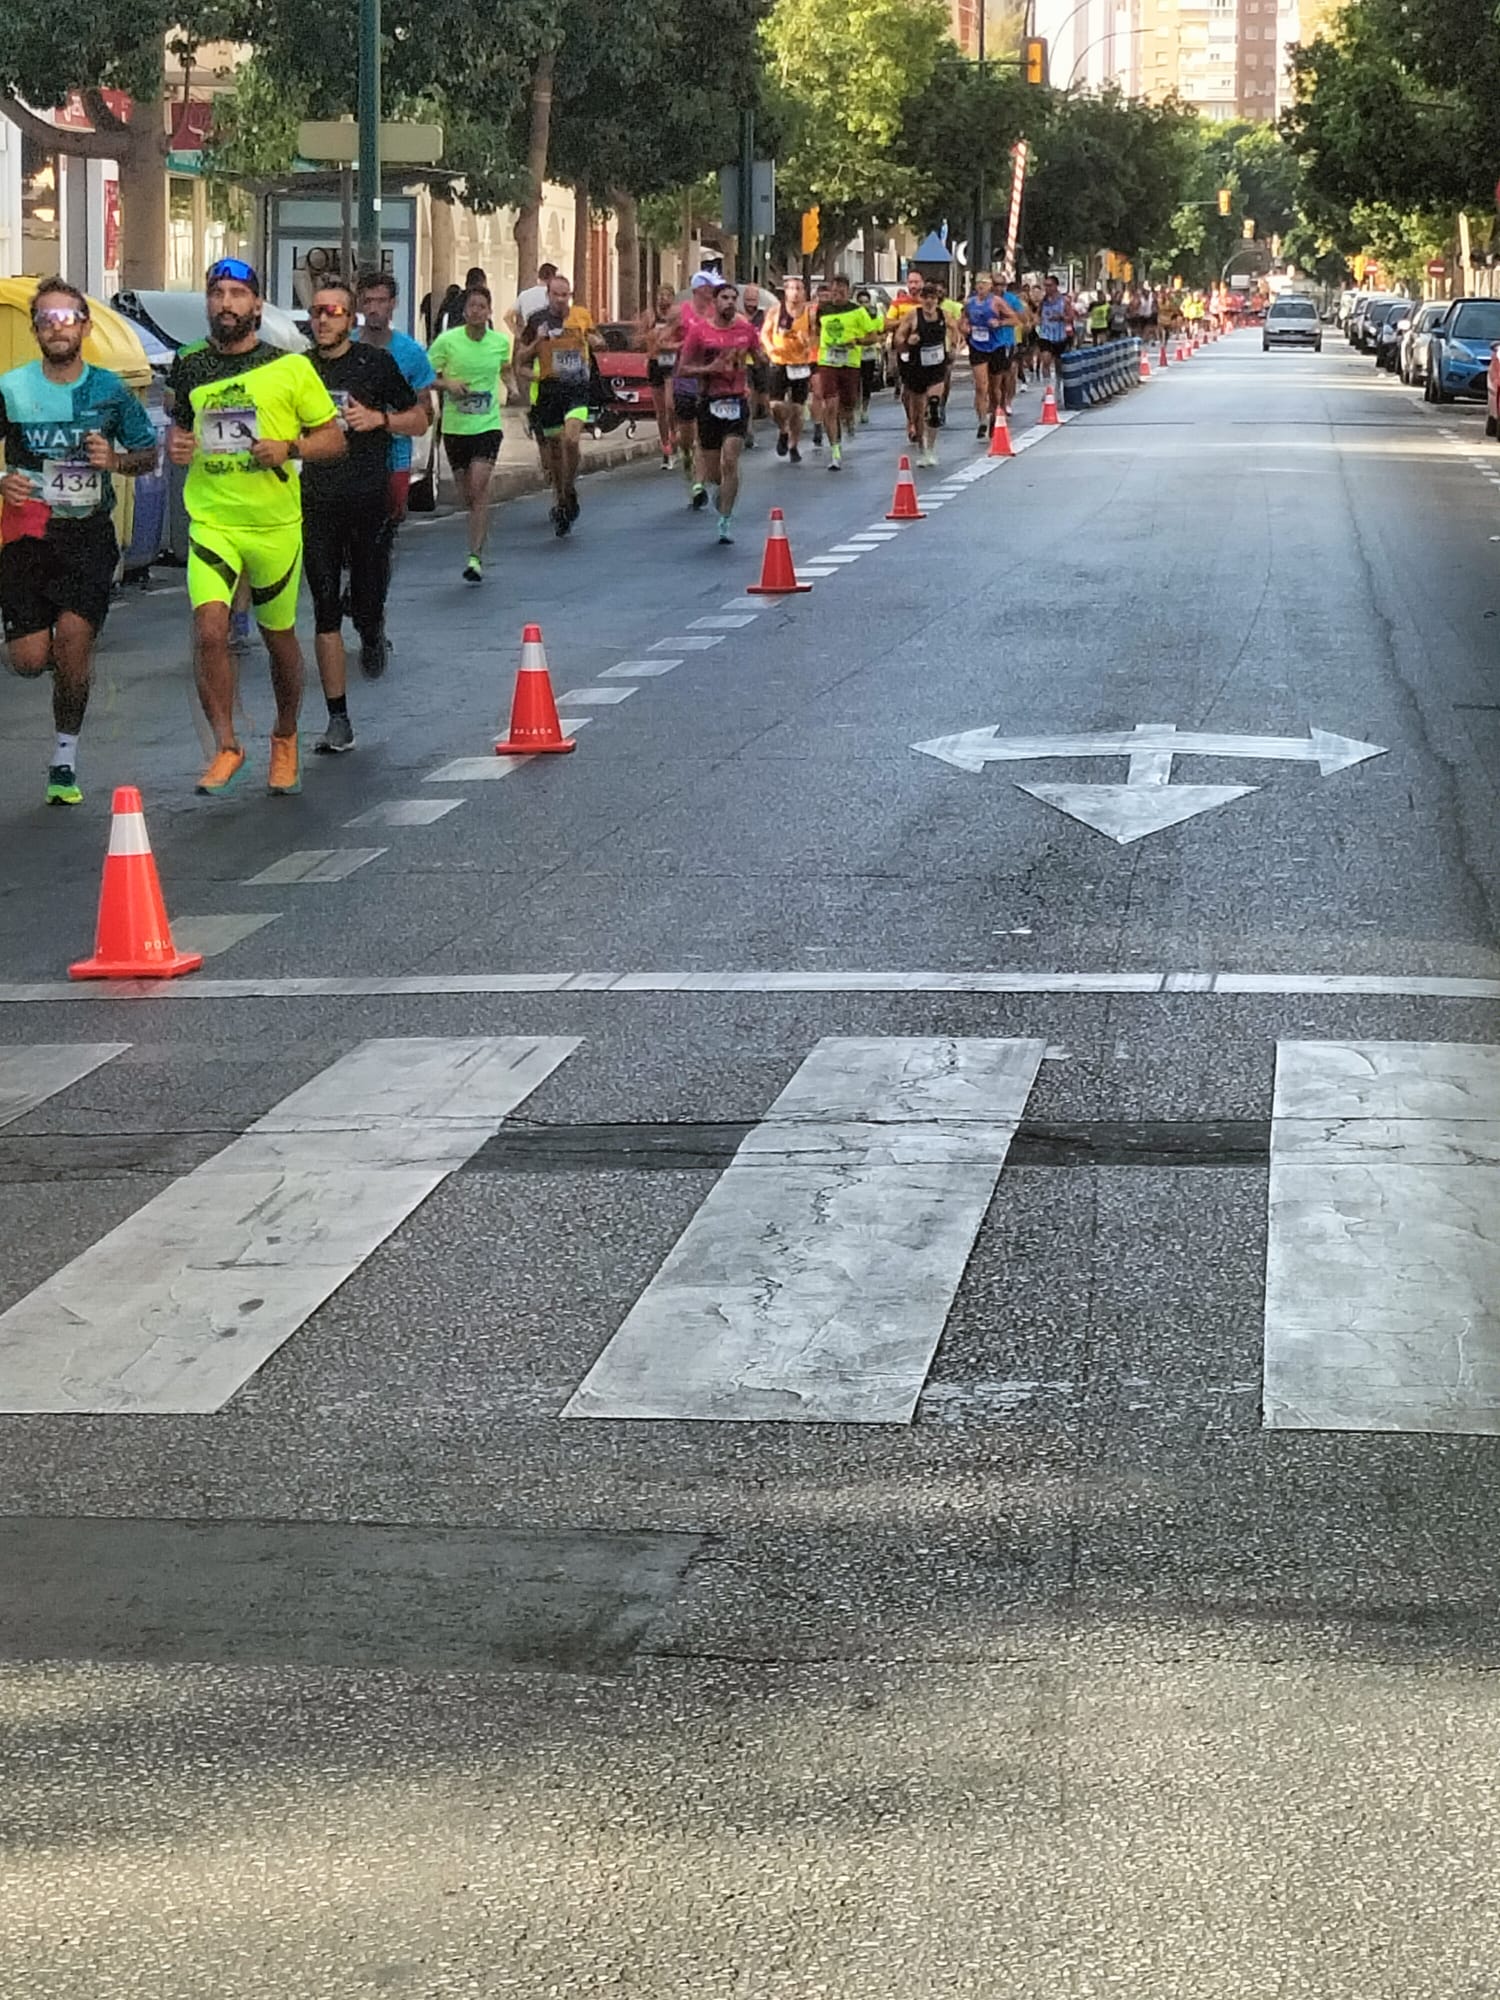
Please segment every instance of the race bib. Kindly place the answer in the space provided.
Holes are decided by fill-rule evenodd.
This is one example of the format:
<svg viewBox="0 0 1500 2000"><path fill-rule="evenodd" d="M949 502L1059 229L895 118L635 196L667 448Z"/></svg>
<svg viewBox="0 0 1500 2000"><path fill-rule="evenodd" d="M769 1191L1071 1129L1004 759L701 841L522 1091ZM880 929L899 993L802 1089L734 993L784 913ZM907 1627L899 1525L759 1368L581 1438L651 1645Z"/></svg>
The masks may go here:
<svg viewBox="0 0 1500 2000"><path fill-rule="evenodd" d="M919 348L919 364L924 367L938 367L944 364L947 352L942 344L926 345Z"/></svg>
<svg viewBox="0 0 1500 2000"><path fill-rule="evenodd" d="M741 398L718 398L710 401L709 412L716 419L727 422L736 422L744 416L744 405Z"/></svg>
<svg viewBox="0 0 1500 2000"><path fill-rule="evenodd" d="M206 410L201 417L201 440L203 452L212 456L245 455L260 437L258 413L253 406Z"/></svg>
<svg viewBox="0 0 1500 2000"><path fill-rule="evenodd" d="M335 407L338 427L342 430L348 430L347 413L349 394L348 390L334 388L328 392Z"/></svg>
<svg viewBox="0 0 1500 2000"><path fill-rule="evenodd" d="M785 373L789 381L798 381L808 379L812 372L810 364L794 364L786 366Z"/></svg>
<svg viewBox="0 0 1500 2000"><path fill-rule="evenodd" d="M559 349L552 352L552 373L555 380L570 385L582 384L588 377L588 361L582 353L571 349Z"/></svg>
<svg viewBox="0 0 1500 2000"><path fill-rule="evenodd" d="M494 400L493 392L486 390L467 390L456 398L457 412L466 416L480 416L489 414L493 408Z"/></svg>
<svg viewBox="0 0 1500 2000"><path fill-rule="evenodd" d="M676 350L659 353L657 358L659 366L665 369L669 369L675 366L678 358Z"/></svg>
<svg viewBox="0 0 1500 2000"><path fill-rule="evenodd" d="M41 497L56 516L82 516L95 512L103 501L103 473L87 462L46 460L43 464Z"/></svg>
<svg viewBox="0 0 1500 2000"><path fill-rule="evenodd" d="M828 346L823 351L823 365L832 368L848 366L849 348L842 346Z"/></svg>

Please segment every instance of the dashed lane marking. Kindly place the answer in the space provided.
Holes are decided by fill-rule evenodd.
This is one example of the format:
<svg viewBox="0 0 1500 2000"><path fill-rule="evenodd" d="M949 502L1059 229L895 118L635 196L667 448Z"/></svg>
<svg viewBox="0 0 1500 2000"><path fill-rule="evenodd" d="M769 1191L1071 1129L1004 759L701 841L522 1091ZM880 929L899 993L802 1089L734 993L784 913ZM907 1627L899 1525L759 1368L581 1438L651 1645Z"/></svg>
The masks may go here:
<svg viewBox="0 0 1500 2000"><path fill-rule="evenodd" d="M130 1044L112 1043L34 1044L0 1050L0 1127L15 1122L55 1095L67 1089L126 1051Z"/></svg>
<svg viewBox="0 0 1500 2000"><path fill-rule="evenodd" d="M558 698L563 702L583 705L616 706L629 699L639 691L636 687L627 686L616 688L590 687L569 690Z"/></svg>
<svg viewBox="0 0 1500 2000"><path fill-rule="evenodd" d="M389 851L383 847L293 851L245 880L248 886L277 886L297 884L323 884L341 881Z"/></svg>
<svg viewBox="0 0 1500 2000"><path fill-rule="evenodd" d="M373 825L399 827L429 825L465 804L463 799L395 799L381 802L344 823L348 828Z"/></svg>
<svg viewBox="0 0 1500 2000"><path fill-rule="evenodd" d="M278 920L280 913L204 914L179 916L173 923L174 940L180 950L208 957L219 955Z"/></svg>

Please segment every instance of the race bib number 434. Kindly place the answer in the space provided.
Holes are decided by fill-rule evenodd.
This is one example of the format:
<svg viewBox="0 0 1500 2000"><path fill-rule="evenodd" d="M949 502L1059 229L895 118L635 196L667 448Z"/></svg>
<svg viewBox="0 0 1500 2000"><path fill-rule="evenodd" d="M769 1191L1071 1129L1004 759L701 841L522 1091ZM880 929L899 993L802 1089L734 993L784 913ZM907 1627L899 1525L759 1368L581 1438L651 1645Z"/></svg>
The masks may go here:
<svg viewBox="0 0 1500 2000"><path fill-rule="evenodd" d="M103 476L100 470L86 462L46 460L43 464L41 497L55 515L83 515L95 512L103 500Z"/></svg>
<svg viewBox="0 0 1500 2000"><path fill-rule="evenodd" d="M203 452L215 456L247 454L260 437L257 411L252 407L206 410L201 417L201 439Z"/></svg>

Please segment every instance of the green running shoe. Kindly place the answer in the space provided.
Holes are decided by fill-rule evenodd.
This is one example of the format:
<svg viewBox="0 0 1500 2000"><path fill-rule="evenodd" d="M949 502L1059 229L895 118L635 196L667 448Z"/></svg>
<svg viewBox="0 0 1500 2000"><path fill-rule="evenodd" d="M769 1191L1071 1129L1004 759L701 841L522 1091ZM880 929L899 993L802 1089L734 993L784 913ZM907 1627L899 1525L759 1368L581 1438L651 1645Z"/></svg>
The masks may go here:
<svg viewBox="0 0 1500 2000"><path fill-rule="evenodd" d="M65 765L55 765L49 768L46 801L49 805L77 806L83 803L83 795L77 783L74 769Z"/></svg>

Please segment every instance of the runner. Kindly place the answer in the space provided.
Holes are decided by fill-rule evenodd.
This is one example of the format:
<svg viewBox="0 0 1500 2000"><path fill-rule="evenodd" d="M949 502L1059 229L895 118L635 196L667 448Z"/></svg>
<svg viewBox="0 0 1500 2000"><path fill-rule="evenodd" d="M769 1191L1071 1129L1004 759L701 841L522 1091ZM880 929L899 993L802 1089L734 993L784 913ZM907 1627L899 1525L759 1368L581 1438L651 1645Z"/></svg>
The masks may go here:
<svg viewBox="0 0 1500 2000"><path fill-rule="evenodd" d="M879 385L880 364L885 338L884 318L875 307L871 290L862 286L855 292L855 301L867 315L868 325L860 350L860 368L861 386L859 420L861 427L868 427L873 393Z"/></svg>
<svg viewBox="0 0 1500 2000"><path fill-rule="evenodd" d="M117 375L84 361L81 348L91 320L86 295L57 277L40 282L31 300L31 321L41 358L0 375L0 439L7 469L0 483L0 613L11 671L33 679L53 670L52 706L56 735L45 793L46 803L71 806L83 803L77 779L78 744L90 691L93 646L106 617L119 550L112 520L115 498L112 475L150 473L157 464L155 433L142 405Z"/></svg>
<svg viewBox="0 0 1500 2000"><path fill-rule="evenodd" d="M359 282L357 303L364 325L352 336L363 344L387 352L417 396L427 421L416 435L424 435L432 420L435 373L426 350L415 340L392 325L399 294L397 280L392 273L381 271L367 274ZM382 541L382 601L388 595L394 561L395 540L407 513L413 455L413 437L403 432L390 435L387 451L388 491L387 524ZM384 670L390 647L383 641L377 652L361 658L362 671L372 676Z"/></svg>
<svg viewBox="0 0 1500 2000"><path fill-rule="evenodd" d="M576 491L583 428L588 419L590 402L599 400L593 354L603 342L587 309L571 304L571 284L565 275L556 272L549 282L548 304L526 320L517 354L519 365L533 368L531 426L539 442L556 499L550 515L559 538L568 535L581 510Z"/></svg>
<svg viewBox="0 0 1500 2000"><path fill-rule="evenodd" d="M697 378L674 371L672 385L673 409L681 453L683 471L689 487L689 504L695 511L707 507L707 489L700 471L697 448L698 413L700 385ZM710 272L698 271L690 281L690 299L678 307L679 345L678 369L680 365L680 344L687 331L699 316L699 301L708 310L716 279Z"/></svg>
<svg viewBox="0 0 1500 2000"><path fill-rule="evenodd" d="M937 283L925 283L919 304L908 313L895 333L895 345L907 419L908 441L921 447L917 463L923 467L937 464L938 399L948 365L950 323L941 306L942 293Z"/></svg>
<svg viewBox="0 0 1500 2000"><path fill-rule="evenodd" d="M320 281L310 304L315 346L309 358L337 408L348 446L342 459L308 466L301 483L305 571L314 609L316 660L328 711L328 728L313 748L321 754L337 754L353 749L355 738L347 707L347 664L342 632L346 576L351 617L361 641L361 669L372 679L384 670L387 654L384 623L388 569L389 492L388 445L394 436L418 436L427 430L428 414L392 356L373 345L351 342L356 293L340 280Z"/></svg>
<svg viewBox="0 0 1500 2000"><path fill-rule="evenodd" d="M761 337L771 360L771 410L778 427L777 454L795 464L801 464L800 444L804 417L810 395L815 334L804 281L799 276L788 276L784 282L782 303L766 316Z"/></svg>
<svg viewBox="0 0 1500 2000"><path fill-rule="evenodd" d="M1002 392L1014 355L1015 330L1020 321L1018 300L1013 306L1008 295L996 291L992 274L982 271L976 275L973 292L962 310L961 333L968 346L979 439L988 437L997 410L1008 410L1008 400Z"/></svg>
<svg viewBox="0 0 1500 2000"><path fill-rule="evenodd" d="M1091 345L1099 346L1109 339L1110 301L1106 292L1101 291L1093 297L1088 308L1087 322Z"/></svg>
<svg viewBox="0 0 1500 2000"><path fill-rule="evenodd" d="M822 449L824 441L824 424L820 383L821 371L821 338L820 317L823 310L833 302L833 289L831 284L825 281L817 286L812 303L812 323L815 337L813 357L814 371L809 403L812 420L812 446L814 450Z"/></svg>
<svg viewBox="0 0 1500 2000"><path fill-rule="evenodd" d="M1048 274L1045 279L1038 314L1038 334L1041 357L1041 372L1044 383L1060 386L1058 363L1071 344L1074 327L1074 307L1072 299L1061 290L1060 282L1055 274Z"/></svg>
<svg viewBox="0 0 1500 2000"><path fill-rule="evenodd" d="M680 318L673 289L670 285L658 286L654 304L642 313L637 324L637 336L648 358L648 376L658 428L663 470L672 470L676 438L671 395L671 382L680 336Z"/></svg>
<svg viewBox="0 0 1500 2000"><path fill-rule="evenodd" d="M235 732L236 668L229 644L229 609L241 571L249 575L253 607L268 654L276 707L267 785L274 795L300 791L298 725L304 666L294 626L303 552L299 478L288 462L320 463L342 457L346 447L332 400L306 355L283 353L260 339L261 287L253 266L227 257L210 266L207 276L208 341L178 351L168 378L173 424L167 449L172 463L188 468L183 497L189 519L188 591L193 608L197 688L216 748L197 785L200 793L222 795L241 774L246 754Z"/></svg>
<svg viewBox="0 0 1500 2000"><path fill-rule="evenodd" d="M709 318L695 316L684 335L681 362L701 384L698 417L698 446L704 478L718 488L718 542L725 545L732 543L732 516L739 489L739 462L749 422L749 362L760 349L759 331L738 311L739 291L732 283L722 282L715 288L713 315Z"/></svg>
<svg viewBox="0 0 1500 2000"><path fill-rule="evenodd" d="M841 274L833 278L830 301L818 308L819 357L818 386L822 422L826 430L830 449L829 471L840 471L846 428L852 428L857 419L861 394L861 355L865 338L878 336L882 327L874 315L851 300L849 279Z"/></svg>
<svg viewBox="0 0 1500 2000"><path fill-rule="evenodd" d="M510 365L513 348L510 333L491 327L492 298L488 288L474 285L464 296L462 323L441 334L428 349L435 385L443 397L443 445L468 516L468 552L461 576L473 585L482 582L482 560L490 525L489 489L502 441L502 384Z"/></svg>
<svg viewBox="0 0 1500 2000"><path fill-rule="evenodd" d="M756 447L755 419L771 414L769 396L771 363L763 350L751 356L749 367L750 420L746 440L746 450ZM740 309L759 333L769 313L779 303L770 289L752 280L744 286Z"/></svg>
<svg viewBox="0 0 1500 2000"><path fill-rule="evenodd" d="M949 292L946 285L939 282L939 296L941 308L948 321L949 338L947 344L948 356L936 420L940 428L946 425L947 410L952 384L953 363L962 344L961 326L963 307Z"/></svg>

